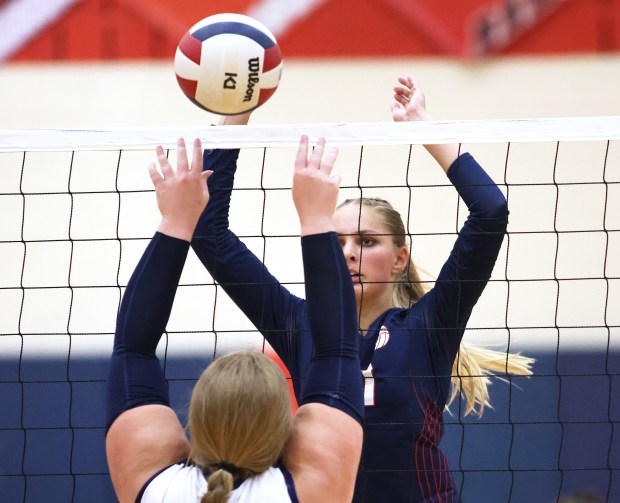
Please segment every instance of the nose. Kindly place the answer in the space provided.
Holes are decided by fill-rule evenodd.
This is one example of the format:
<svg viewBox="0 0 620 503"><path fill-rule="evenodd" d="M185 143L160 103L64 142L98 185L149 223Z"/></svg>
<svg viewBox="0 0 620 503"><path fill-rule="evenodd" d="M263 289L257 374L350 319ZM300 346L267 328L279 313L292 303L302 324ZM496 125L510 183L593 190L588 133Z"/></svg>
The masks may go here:
<svg viewBox="0 0 620 503"><path fill-rule="evenodd" d="M342 241L342 247L345 258L347 262L351 262L355 263L358 262L359 256L359 251L356 245L352 239L349 238Z"/></svg>

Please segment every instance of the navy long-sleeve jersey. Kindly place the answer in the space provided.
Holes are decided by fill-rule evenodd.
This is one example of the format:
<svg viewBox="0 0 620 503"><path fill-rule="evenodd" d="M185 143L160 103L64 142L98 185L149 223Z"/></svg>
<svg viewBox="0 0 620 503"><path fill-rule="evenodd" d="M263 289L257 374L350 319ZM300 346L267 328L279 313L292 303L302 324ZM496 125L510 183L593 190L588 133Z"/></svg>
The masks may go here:
<svg viewBox="0 0 620 503"><path fill-rule="evenodd" d="M443 433L442 414L449 396L452 367L469 317L490 276L506 230L508 215L506 201L500 190L469 154L462 154L450 168L447 175L471 211L432 290L410 308L391 308L375 320L360 343L361 364L365 377L365 421L363 453L353 502L378 503L386 502L445 503L458 502L459 498L446 457L438 446ZM289 292L246 247L228 227L228 212L239 150L205 151L204 168L215 170L209 181L211 199L197 226L192 245L199 258L217 281L269 342L290 372L296 396L300 397L301 383L309 364L313 350L305 301Z"/></svg>

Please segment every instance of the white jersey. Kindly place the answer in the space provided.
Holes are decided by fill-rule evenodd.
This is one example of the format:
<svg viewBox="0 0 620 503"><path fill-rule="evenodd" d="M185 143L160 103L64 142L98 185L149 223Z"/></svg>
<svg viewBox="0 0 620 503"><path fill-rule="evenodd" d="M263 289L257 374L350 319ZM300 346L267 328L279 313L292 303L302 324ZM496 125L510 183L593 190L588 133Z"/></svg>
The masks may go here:
<svg viewBox="0 0 620 503"><path fill-rule="evenodd" d="M158 474L147 483L141 497L135 500L140 503L199 503L201 498L207 491L207 482L201 470L197 467L178 462ZM284 469L277 467L272 467L266 471L258 475L245 480L238 488L233 490L228 500L229 503L298 503L291 475Z"/></svg>

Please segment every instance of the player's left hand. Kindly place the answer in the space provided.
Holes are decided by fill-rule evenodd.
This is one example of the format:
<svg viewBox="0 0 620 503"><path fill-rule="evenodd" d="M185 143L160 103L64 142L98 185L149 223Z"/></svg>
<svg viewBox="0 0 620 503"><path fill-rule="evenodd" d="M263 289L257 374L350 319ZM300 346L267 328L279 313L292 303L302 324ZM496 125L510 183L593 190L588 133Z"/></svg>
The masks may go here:
<svg viewBox="0 0 620 503"><path fill-rule="evenodd" d="M321 137L308 157L308 137L304 135L301 139L296 158L292 190L293 198L301 224L301 235L322 233L334 230L333 220L333 214L335 210L341 179L339 175L331 175L332 169L335 163L338 151L335 147L325 151L325 139Z"/></svg>
<svg viewBox="0 0 620 503"><path fill-rule="evenodd" d="M151 163L148 168L151 179L155 188L158 205L162 218L158 231L171 236L191 241L194 229L201 214L209 200L209 193L206 181L213 171L202 171L202 146L199 139L194 139L191 166L189 162L184 139L180 138L177 142L177 170L173 169L162 146L156 147L156 152L161 172L157 170L155 163Z"/></svg>

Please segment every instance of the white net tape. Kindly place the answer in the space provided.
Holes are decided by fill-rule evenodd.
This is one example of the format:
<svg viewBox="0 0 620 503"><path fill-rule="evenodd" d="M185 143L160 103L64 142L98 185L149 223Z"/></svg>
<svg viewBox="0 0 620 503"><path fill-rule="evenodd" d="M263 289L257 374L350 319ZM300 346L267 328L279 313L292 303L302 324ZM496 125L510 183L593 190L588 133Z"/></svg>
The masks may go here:
<svg viewBox="0 0 620 503"><path fill-rule="evenodd" d="M178 127L156 128L5 130L0 135L0 152L56 150L103 150L123 148L142 149L157 145L174 146L178 137L201 138L205 148L231 148L288 146L297 144L301 135L306 133L312 141L325 136L333 145L378 145L421 144L463 142L524 142L612 140L620 138L620 116L603 117L562 118L507 120L436 121L428 122L376 123L283 124L277 125L220 126L198 128Z"/></svg>

